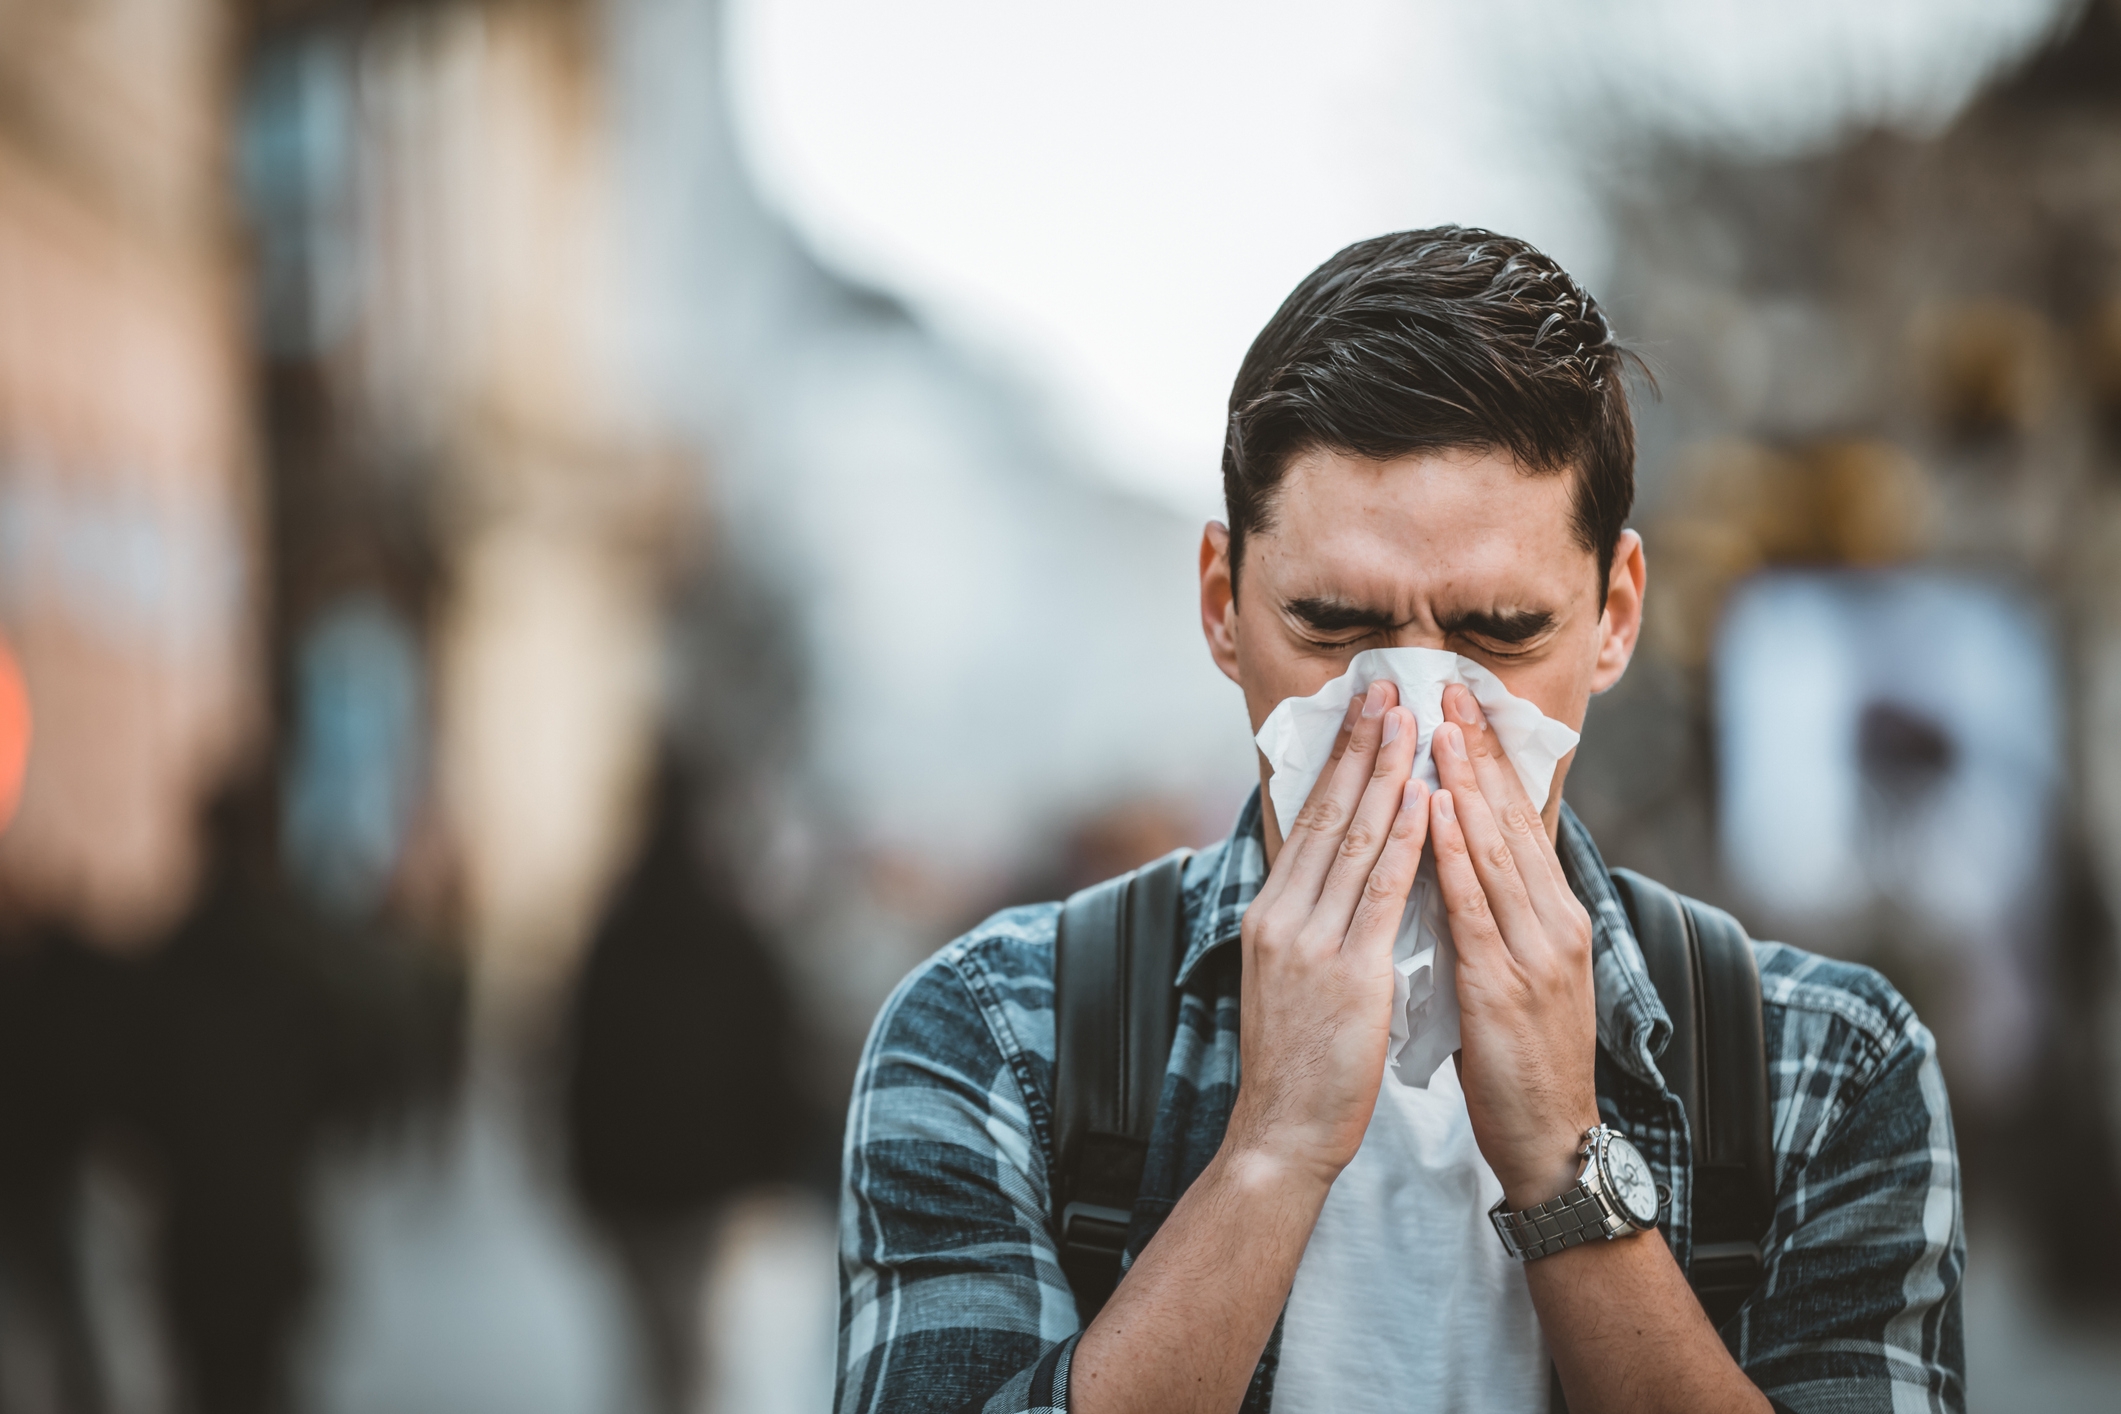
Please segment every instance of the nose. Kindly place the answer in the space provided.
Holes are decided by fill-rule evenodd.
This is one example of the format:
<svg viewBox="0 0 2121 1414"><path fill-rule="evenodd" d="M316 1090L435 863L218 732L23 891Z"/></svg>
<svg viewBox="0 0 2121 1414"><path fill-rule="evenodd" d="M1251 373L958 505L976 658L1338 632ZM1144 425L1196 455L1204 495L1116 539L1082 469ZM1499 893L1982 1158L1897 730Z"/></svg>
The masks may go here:
<svg viewBox="0 0 2121 1414"><path fill-rule="evenodd" d="M1432 623L1424 621L1414 621L1396 628L1388 637L1390 647L1415 647L1441 650L1447 647L1444 633Z"/></svg>

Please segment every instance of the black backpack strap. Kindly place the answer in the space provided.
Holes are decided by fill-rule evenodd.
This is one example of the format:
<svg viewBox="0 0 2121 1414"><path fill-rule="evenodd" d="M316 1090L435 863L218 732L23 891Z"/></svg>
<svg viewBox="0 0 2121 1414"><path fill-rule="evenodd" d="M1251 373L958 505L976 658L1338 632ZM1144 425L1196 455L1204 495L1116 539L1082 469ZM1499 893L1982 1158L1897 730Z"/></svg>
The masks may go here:
<svg viewBox="0 0 2121 1414"><path fill-rule="evenodd" d="M1086 1325L1117 1284L1117 1280L1176 1025L1178 998L1174 984L1181 955L1181 882L1190 851L1180 850L1140 869L1078 892L1063 906L1054 950L1053 1227L1063 1267Z"/></svg>
<svg viewBox="0 0 2121 1414"><path fill-rule="evenodd" d="M1720 1327L1757 1287L1765 1269L1759 1243L1772 1223L1775 1206L1774 1162L1762 1003L1757 964L1744 928L1726 912L1680 894L1633 871L1615 868L1611 874L1630 917L1649 972L1672 1020L1673 1035L1659 1063L1669 1089L1679 1098L1690 1120L1693 1174L1693 1257L1688 1278L1713 1323Z"/></svg>

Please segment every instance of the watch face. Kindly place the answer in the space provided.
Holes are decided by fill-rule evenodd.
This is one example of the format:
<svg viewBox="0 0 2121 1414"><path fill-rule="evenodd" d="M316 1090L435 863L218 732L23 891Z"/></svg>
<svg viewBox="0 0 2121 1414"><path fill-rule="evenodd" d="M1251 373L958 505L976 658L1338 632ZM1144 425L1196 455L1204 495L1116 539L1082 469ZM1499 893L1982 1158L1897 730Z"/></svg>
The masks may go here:
<svg viewBox="0 0 2121 1414"><path fill-rule="evenodd" d="M1609 1193L1639 1225L1647 1227L1656 1221L1659 1205L1655 1183L1648 1165L1636 1148L1626 1139L1613 1135L1606 1140L1603 1157L1603 1173Z"/></svg>

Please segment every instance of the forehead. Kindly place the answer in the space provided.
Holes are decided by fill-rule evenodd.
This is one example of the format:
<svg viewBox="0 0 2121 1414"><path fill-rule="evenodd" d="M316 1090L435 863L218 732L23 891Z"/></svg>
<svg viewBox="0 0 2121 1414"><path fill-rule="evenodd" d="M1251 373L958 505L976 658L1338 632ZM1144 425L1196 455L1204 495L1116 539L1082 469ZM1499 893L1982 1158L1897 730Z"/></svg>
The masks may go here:
<svg viewBox="0 0 2121 1414"><path fill-rule="evenodd" d="M1559 607L1589 587L1596 574L1595 556L1578 542L1572 523L1574 476L1568 472L1528 475L1507 453L1475 450L1426 451L1383 462L1325 449L1312 449L1292 459L1270 509L1270 525L1247 539L1244 572L1262 571L1283 595L1329 594L1400 607L1440 595L1479 606Z"/></svg>

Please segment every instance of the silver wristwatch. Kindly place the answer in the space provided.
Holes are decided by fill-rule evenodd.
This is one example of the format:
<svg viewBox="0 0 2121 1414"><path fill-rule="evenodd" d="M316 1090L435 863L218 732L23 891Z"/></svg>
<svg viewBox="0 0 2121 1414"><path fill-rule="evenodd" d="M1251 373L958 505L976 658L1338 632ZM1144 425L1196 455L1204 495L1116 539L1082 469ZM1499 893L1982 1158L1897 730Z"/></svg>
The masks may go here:
<svg viewBox="0 0 2121 1414"><path fill-rule="evenodd" d="M1504 1201L1498 1201L1488 1213L1509 1254L1522 1260L1531 1261L1595 1239L1611 1239L1653 1228L1661 1203L1648 1165L1638 1150L1619 1132L1602 1125L1587 1130L1579 1152L1587 1161L1576 1185L1556 1198L1522 1211L1506 1212Z"/></svg>

